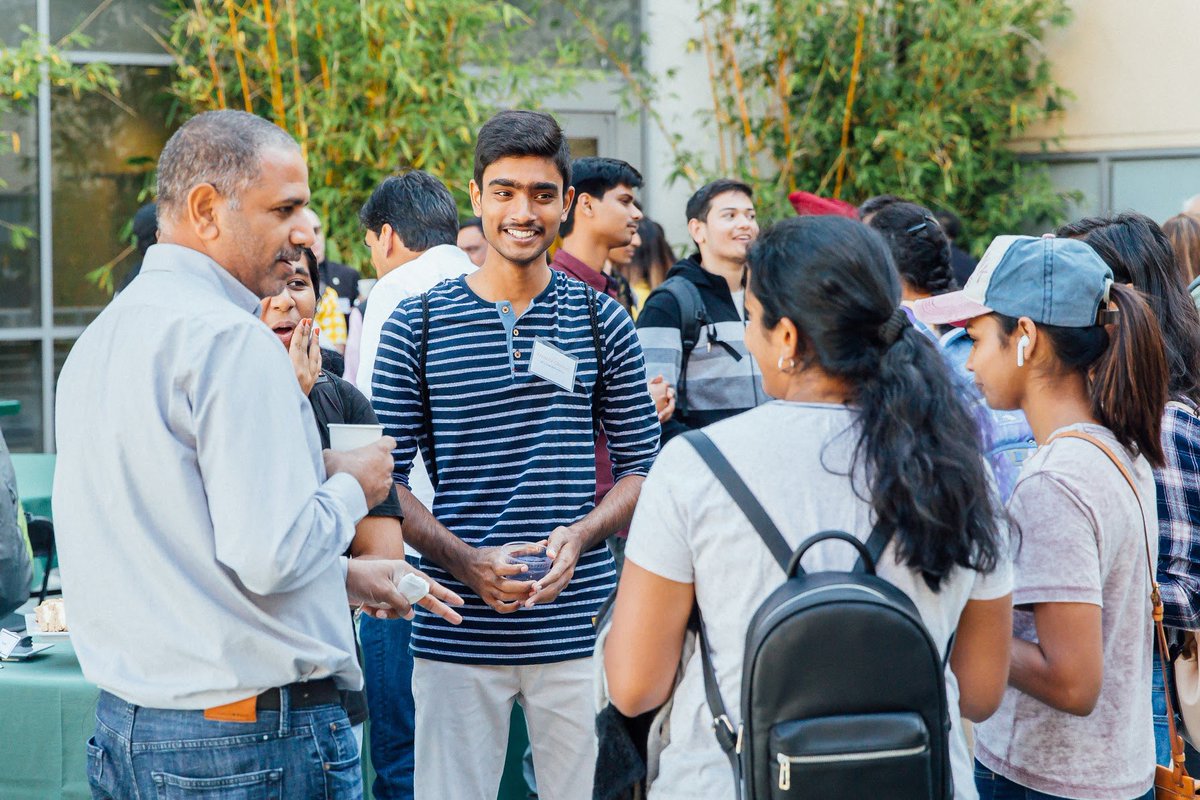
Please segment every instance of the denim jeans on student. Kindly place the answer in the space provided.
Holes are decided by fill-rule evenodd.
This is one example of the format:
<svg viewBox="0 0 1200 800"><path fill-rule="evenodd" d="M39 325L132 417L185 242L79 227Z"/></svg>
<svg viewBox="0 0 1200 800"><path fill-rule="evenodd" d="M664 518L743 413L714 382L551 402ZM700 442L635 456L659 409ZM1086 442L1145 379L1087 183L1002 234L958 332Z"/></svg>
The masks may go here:
<svg viewBox="0 0 1200 800"><path fill-rule="evenodd" d="M360 618L359 633L370 720L370 751L372 765L377 774L371 790L376 800L413 800L415 730L413 697L411 688L413 660L409 647L412 624L405 620L378 620L365 615ZM408 558L410 564L416 565L416 559Z"/></svg>
<svg viewBox="0 0 1200 800"><path fill-rule="evenodd" d="M210 800L230 798L285 798L299 800L362 800L361 764L357 746L346 712L340 705L326 705L291 711L284 691L280 711L258 711L256 722L227 722L206 720L203 711L183 711L142 708L102 691L97 705L95 734L87 744L88 777L94 799L138 797L166 800L200 797Z"/></svg>
<svg viewBox="0 0 1200 800"><path fill-rule="evenodd" d="M1171 752L1166 702L1160 658L1156 649L1154 655L1152 685L1152 706L1156 755L1156 763L1166 766L1171 765ZM1190 775L1194 777L1200 775L1200 753L1185 741L1185 767ZM1179 725L1178 715L1175 722Z"/></svg>
<svg viewBox="0 0 1200 800"><path fill-rule="evenodd" d="M974 777L980 800L1066 800L1059 796L1043 793L1020 785L992 771L976 760L974 768ZM1152 787L1147 793L1131 800L1154 800L1154 790Z"/></svg>

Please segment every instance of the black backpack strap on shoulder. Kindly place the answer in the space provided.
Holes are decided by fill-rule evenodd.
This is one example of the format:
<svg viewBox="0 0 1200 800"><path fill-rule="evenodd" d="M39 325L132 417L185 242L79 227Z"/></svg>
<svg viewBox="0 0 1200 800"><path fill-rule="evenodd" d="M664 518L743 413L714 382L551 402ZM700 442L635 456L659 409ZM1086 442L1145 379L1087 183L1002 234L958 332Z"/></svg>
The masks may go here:
<svg viewBox="0 0 1200 800"><path fill-rule="evenodd" d="M421 319L422 323L419 348L418 375L422 407L422 419L428 451L429 469L429 477L432 485L435 489L438 484L434 444L430 394L428 385L427 366L430 331L430 303L428 293L421 294Z"/></svg>
<svg viewBox="0 0 1200 800"><path fill-rule="evenodd" d="M599 302L597 293L592 287L588 285L587 294L589 319L595 355L597 374L592 396L592 415L596 436L601 429L600 402L605 367L603 341L599 320Z"/></svg>
<svg viewBox="0 0 1200 800"><path fill-rule="evenodd" d="M882 555L888 544L891 538L891 534L883 531L877 526L872 531L865 544L866 549L871 559L871 569L877 573ZM862 564L861 557L858 563Z"/></svg>
<svg viewBox="0 0 1200 800"><path fill-rule="evenodd" d="M712 720L714 734L721 749L729 760L733 772L737 799L742 797L742 771L740 758L741 746L741 726L735 729L721 697L717 678L710 654L704 624L697 604L693 609L693 618L689 628L694 622L698 637L697 645L700 652L705 694Z"/></svg>
<svg viewBox="0 0 1200 800"><path fill-rule="evenodd" d="M701 330L708 321L706 308L699 290L692 282L681 276L677 275L664 281L655 291L664 291L674 299L680 311L680 330L682 349L679 377L677 383L677 410L680 415L687 415L687 402L686 387L688 363L692 352L698 343Z"/></svg>
<svg viewBox="0 0 1200 800"><path fill-rule="evenodd" d="M727 459L701 429L693 429L682 435L698 453L749 521L783 570L788 570L792 554L792 550L766 511Z"/></svg>

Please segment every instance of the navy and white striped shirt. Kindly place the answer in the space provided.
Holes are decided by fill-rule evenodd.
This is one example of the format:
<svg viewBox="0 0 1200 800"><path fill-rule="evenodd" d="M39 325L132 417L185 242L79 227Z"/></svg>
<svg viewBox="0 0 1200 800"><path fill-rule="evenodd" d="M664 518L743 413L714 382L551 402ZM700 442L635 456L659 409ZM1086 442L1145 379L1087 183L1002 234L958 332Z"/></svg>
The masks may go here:
<svg viewBox="0 0 1200 800"><path fill-rule="evenodd" d="M434 442L427 441L418 378L422 310L419 296L402 302L383 327L373 380L373 405L386 432L397 440L394 478L405 486L418 443L423 453L434 452L438 482L432 513L451 532L475 548L546 539L555 528L577 522L594 507L595 459L592 397L597 369L585 284L553 271L550 282L518 319L508 302L490 303L477 296L461 277L443 282L429 291L430 317L427 369ZM411 642L415 655L435 660L494 665L547 663L590 656L594 642L592 618L615 584L615 570L607 548L601 544L581 556L571 581L554 602L501 616L442 568L424 559L421 566L429 575L465 597L460 627L418 608ZM642 353L633 323L620 304L602 294L597 299L605 371L597 410L609 443L615 479L647 473L657 453L660 429L648 390ZM537 337L578 358L575 391L569 392L528 371L532 347Z"/></svg>

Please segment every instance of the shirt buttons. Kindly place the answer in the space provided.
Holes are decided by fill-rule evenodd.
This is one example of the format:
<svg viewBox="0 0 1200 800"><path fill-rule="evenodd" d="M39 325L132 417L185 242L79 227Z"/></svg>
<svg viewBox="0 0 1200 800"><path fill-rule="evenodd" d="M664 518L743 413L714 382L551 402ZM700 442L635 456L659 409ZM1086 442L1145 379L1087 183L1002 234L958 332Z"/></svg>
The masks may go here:
<svg viewBox="0 0 1200 800"><path fill-rule="evenodd" d="M508 306L503 306L501 310L503 312L502 313L506 314L510 313L510 307Z"/></svg>
<svg viewBox="0 0 1200 800"><path fill-rule="evenodd" d="M519 359L521 358L521 352L519 351L515 351L514 354L514 358Z"/></svg>
<svg viewBox="0 0 1200 800"><path fill-rule="evenodd" d="M521 334L520 333L519 329L517 329L513 328L513 336L518 336Z"/></svg>

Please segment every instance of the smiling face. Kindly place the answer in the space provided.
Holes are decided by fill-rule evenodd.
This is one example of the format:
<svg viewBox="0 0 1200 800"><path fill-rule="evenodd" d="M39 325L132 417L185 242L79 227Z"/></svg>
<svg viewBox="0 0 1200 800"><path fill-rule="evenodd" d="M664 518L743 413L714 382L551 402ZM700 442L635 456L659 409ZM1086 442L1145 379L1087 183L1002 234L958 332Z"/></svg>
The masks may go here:
<svg viewBox="0 0 1200 800"><path fill-rule="evenodd" d="M214 197L212 226L216 234L208 243L208 254L258 297L270 297L278 294L293 271L293 262L302 259L302 248L310 246L315 238L310 218L304 212L309 197L307 168L299 150L273 148L262 151L259 178L245 190L235 204L229 198L218 195Z"/></svg>
<svg viewBox="0 0 1200 800"><path fill-rule="evenodd" d="M714 197L705 220L690 220L689 229L701 252L703 262L745 263L748 248L758 236L759 228L752 199L741 191L728 191Z"/></svg>
<svg viewBox="0 0 1200 800"><path fill-rule="evenodd" d="M470 185L471 198L475 213L482 218L484 234L489 246L488 260L495 255L514 265L521 266L544 262L544 254L556 237L573 196L573 189L563 190L563 176L551 159L532 156L501 158L487 166L482 175L482 185L472 181Z"/></svg>
<svg viewBox="0 0 1200 800"><path fill-rule="evenodd" d="M602 199L589 194L582 194L576 199L575 226L586 225L593 234L607 243L612 248L628 246L637 232L638 224L644 215L638 206L636 190L628 185L620 184L604 193Z"/></svg>
<svg viewBox="0 0 1200 800"><path fill-rule="evenodd" d="M302 320L312 318L316 312L317 299L311 275L305 260L290 265L292 273L286 280L285 286L278 295L262 299L260 317L264 322L280 340L286 351L290 346L294 330Z"/></svg>

